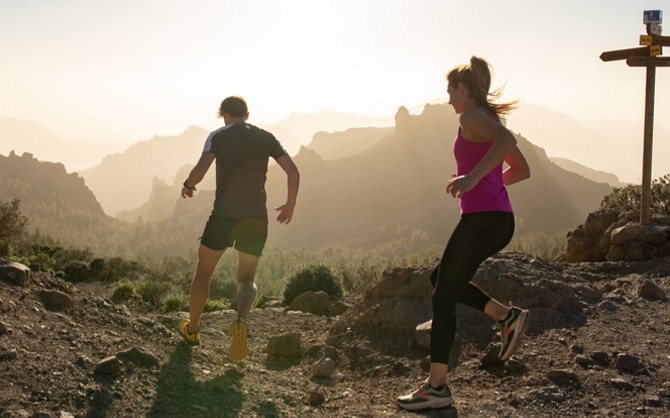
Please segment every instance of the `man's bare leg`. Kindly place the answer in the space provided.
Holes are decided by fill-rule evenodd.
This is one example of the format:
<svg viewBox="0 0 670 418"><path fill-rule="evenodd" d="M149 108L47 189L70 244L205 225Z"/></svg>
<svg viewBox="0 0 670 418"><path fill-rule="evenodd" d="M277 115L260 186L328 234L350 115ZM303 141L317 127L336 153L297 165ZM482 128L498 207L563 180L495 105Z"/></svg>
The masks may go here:
<svg viewBox="0 0 670 418"><path fill-rule="evenodd" d="M210 285L210 281L215 268L222 255L225 253L226 249L220 250L213 250L201 244L199 247L197 268L191 285L189 307L190 320L188 328L189 334L198 331L200 326L199 324L201 315L209 295Z"/></svg>
<svg viewBox="0 0 670 418"><path fill-rule="evenodd" d="M256 271L259 259L259 257L248 253L238 252L237 288L238 317L245 321L246 320L257 294L257 287L254 281Z"/></svg>

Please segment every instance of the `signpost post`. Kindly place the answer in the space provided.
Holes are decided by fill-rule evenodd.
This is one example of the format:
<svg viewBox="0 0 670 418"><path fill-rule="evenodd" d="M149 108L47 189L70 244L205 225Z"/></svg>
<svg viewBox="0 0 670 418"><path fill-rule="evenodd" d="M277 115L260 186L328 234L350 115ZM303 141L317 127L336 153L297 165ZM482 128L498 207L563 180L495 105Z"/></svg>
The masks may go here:
<svg viewBox="0 0 670 418"><path fill-rule="evenodd" d="M640 224L649 224L651 218L650 207L653 137L654 104L656 67L670 67L670 57L662 57L662 46L670 46L670 36L661 36L662 10L646 10L643 15L643 22L646 26L646 34L640 36L639 44L644 46L633 48L603 52L599 57L603 62L626 59L627 66L634 67L646 67L646 85L645 108L643 162L641 193Z"/></svg>

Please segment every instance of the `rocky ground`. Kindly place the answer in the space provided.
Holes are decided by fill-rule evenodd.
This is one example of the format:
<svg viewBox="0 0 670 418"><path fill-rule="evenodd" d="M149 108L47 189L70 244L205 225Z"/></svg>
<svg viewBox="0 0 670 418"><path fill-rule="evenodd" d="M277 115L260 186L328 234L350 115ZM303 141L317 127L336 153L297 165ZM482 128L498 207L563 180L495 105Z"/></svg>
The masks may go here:
<svg viewBox="0 0 670 418"><path fill-rule="evenodd" d="M416 325L430 318L428 265L388 271L379 283L364 296L346 299L350 309L336 317L293 311L274 302L250 313L250 356L242 363L232 363L226 358L230 339L226 330L236 314L230 310L204 314L201 347L191 348L182 343L175 329L183 313L167 314L153 312L140 303L121 305L110 302L111 288L93 283L70 285L53 278L35 274L22 286L5 277L0 282L0 417L300 417L304 416L347 417L421 416L438 417L670 417L670 302L664 297L670 290L670 258L641 262L563 263L535 259L521 253L503 253L488 260L474 279L491 294L530 309L534 318L519 352L505 365L489 360L499 339L489 319L467 308L459 310L459 329L451 366L450 385L457 403L452 408L414 413L399 410L393 398L416 388L427 375L426 333L416 332ZM282 357L274 355L278 338L299 343L299 351L287 349Z"/></svg>

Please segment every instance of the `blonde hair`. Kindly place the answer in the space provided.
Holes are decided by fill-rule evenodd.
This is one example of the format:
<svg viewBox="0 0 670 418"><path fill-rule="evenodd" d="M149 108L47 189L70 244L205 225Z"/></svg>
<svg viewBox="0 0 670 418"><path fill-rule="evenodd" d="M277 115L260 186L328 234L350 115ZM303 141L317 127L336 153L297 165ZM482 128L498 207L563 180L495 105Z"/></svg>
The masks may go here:
<svg viewBox="0 0 670 418"><path fill-rule="evenodd" d="M501 119L512 111L517 108L518 101L514 101L499 103L495 102L502 96L503 91L502 87L489 91L491 87L491 65L481 57L471 56L469 64L460 65L453 68L447 73L446 78L449 86L456 88L459 83L463 83L475 103L488 109L497 115Z"/></svg>

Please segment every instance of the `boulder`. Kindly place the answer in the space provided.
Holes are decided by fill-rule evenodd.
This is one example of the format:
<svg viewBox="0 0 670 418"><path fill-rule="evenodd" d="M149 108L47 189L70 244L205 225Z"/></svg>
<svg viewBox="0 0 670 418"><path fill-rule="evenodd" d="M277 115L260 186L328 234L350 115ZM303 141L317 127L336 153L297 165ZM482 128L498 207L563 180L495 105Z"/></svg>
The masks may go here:
<svg viewBox="0 0 670 418"><path fill-rule="evenodd" d="M0 260L0 279L15 285L21 286L25 286L28 284L30 277L30 268L20 263L12 261Z"/></svg>

